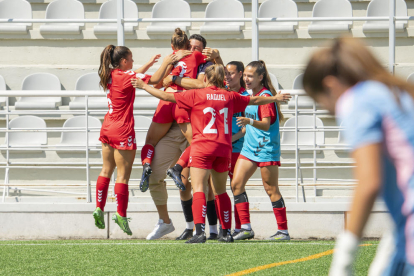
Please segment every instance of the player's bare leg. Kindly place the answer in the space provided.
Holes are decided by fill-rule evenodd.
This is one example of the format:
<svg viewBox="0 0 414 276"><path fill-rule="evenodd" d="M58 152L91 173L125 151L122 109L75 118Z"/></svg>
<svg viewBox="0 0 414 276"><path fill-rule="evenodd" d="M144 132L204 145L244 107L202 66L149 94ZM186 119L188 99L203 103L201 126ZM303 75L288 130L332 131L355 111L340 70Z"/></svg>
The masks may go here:
<svg viewBox="0 0 414 276"><path fill-rule="evenodd" d="M241 240L250 239L254 238L254 232L252 229L250 221L249 203L247 195L245 190L245 186L256 170L257 166L255 162L250 161L242 159L238 159L234 170L233 179L231 185L234 197L234 205L237 210L240 219L241 225L241 231L234 236L234 240Z"/></svg>
<svg viewBox="0 0 414 276"><path fill-rule="evenodd" d="M161 138L165 136L171 127L172 123L163 124L152 122L149 128L147 133L145 145L141 151L141 159L143 167L142 175L140 183L140 190L143 192L147 191L149 184L149 178L152 172L151 165L152 159L155 153L155 147L161 139Z"/></svg>
<svg viewBox="0 0 414 276"><path fill-rule="evenodd" d="M269 166L261 168L261 172L262 180L264 188L270 199L272 203L273 210L278 226L278 230L275 234L268 238L268 240L279 241L290 240L287 226L286 209L284 201L279 189L278 184L278 166Z"/></svg>

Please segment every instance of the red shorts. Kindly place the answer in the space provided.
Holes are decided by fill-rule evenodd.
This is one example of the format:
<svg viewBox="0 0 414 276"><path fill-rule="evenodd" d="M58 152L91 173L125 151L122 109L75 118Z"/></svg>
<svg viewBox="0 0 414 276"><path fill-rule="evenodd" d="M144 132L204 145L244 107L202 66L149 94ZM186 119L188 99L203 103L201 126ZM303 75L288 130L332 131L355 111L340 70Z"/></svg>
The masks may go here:
<svg viewBox="0 0 414 276"><path fill-rule="evenodd" d="M256 163L257 166L260 167L274 166L278 165L276 166L281 166L281 165L280 161L276 161L262 162L258 162L251 160L244 156L240 154L238 158L239 159L251 161L251 162Z"/></svg>
<svg viewBox="0 0 414 276"><path fill-rule="evenodd" d="M231 165L231 161L230 158L226 157L208 156L190 156L189 163L188 167L192 167L209 170L213 169L217 172L221 173L229 171Z"/></svg>
<svg viewBox="0 0 414 276"><path fill-rule="evenodd" d="M102 143L107 144L109 144L112 148L120 150L135 150L137 149L136 145L135 132L133 129L132 132L120 135L119 133L111 133L104 131L103 132L101 128L101 131L99 139Z"/></svg>
<svg viewBox="0 0 414 276"><path fill-rule="evenodd" d="M237 153L233 152L232 151L231 160L231 167L229 171L229 176L232 180L233 176L234 170L237 160L239 157L240 153L238 151Z"/></svg>
<svg viewBox="0 0 414 276"><path fill-rule="evenodd" d="M180 109L176 103L167 102L167 101L160 100L152 120L154 122L163 124L167 123L171 123L175 120L178 124L185 123L189 123L190 121L189 115L187 111L183 109Z"/></svg>

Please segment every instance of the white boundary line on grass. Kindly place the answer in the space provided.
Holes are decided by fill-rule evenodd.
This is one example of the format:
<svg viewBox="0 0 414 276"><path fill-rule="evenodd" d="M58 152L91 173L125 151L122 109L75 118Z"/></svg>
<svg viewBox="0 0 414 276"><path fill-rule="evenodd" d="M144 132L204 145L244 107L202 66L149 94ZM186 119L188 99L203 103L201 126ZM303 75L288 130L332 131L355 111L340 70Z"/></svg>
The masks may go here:
<svg viewBox="0 0 414 276"><path fill-rule="evenodd" d="M62 245L67 246L90 245L184 245L184 243L159 243L155 242L153 243L60 243L62 244L56 243L42 243L18 244L20 243L12 244L0 244L0 246L38 246L57 245L61 246ZM334 246L334 243L303 243L281 242L238 242L232 244L245 245L317 245ZM210 245L227 245L227 243L204 243Z"/></svg>

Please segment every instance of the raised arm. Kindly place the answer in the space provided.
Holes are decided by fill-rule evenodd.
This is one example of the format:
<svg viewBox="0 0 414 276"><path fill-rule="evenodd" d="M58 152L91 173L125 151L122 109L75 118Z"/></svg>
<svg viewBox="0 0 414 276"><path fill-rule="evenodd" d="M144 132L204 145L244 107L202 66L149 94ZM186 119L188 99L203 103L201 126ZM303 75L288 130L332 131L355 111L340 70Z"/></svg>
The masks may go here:
<svg viewBox="0 0 414 276"><path fill-rule="evenodd" d="M250 105L263 105L275 102L287 102L291 97L290 93L282 94L280 90L276 95L276 96L269 97L255 96L250 98L249 106Z"/></svg>
<svg viewBox="0 0 414 276"><path fill-rule="evenodd" d="M162 100L171 102L176 103L175 97L174 97L173 93L168 93L150 86L140 79L138 78L136 79L132 79L131 82L133 86L133 87L145 90L146 91L150 94L157 98Z"/></svg>
<svg viewBox="0 0 414 276"><path fill-rule="evenodd" d="M166 74L168 74L171 69L172 64L178 60L178 58L176 55L172 54L167 56L166 56L163 61L163 62L160 67L152 76L149 82L149 84L158 84Z"/></svg>
<svg viewBox="0 0 414 276"><path fill-rule="evenodd" d="M152 57L151 58L148 62L134 72L137 73L145 74L149 68L153 66L158 60L161 56L160 54L159 54Z"/></svg>

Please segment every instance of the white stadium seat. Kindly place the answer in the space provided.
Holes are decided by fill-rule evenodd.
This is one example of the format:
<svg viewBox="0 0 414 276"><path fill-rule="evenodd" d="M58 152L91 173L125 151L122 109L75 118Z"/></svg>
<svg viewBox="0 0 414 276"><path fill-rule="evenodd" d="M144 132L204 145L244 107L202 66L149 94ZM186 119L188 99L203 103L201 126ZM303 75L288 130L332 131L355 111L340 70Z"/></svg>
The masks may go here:
<svg viewBox="0 0 414 276"><path fill-rule="evenodd" d="M74 0L55 0L48 5L46 9L46 19L84 19L84 9L83 5L80 1ZM48 23L40 26L40 32L43 34L80 34L81 30L85 23Z"/></svg>
<svg viewBox="0 0 414 276"><path fill-rule="evenodd" d="M0 19L7 19L11 18L18 19L32 19L32 11L31 6L29 2L25 0L4 0L0 2ZM29 27L31 27L33 23L12 23L14 24L6 23L0 23L0 33L5 33L26 34Z"/></svg>
<svg viewBox="0 0 414 276"><path fill-rule="evenodd" d="M77 81L75 86L75 90L85 91L92 90L102 90L102 97L88 97L88 109L108 109L108 105L107 98L105 93L99 84L100 80L99 74L96 72L91 72L93 73L88 73L79 77ZM69 104L69 109L85 109L85 97L75 97Z"/></svg>
<svg viewBox="0 0 414 276"><path fill-rule="evenodd" d="M59 151L59 147L76 146L71 152L84 152L86 145L86 135L85 131L79 130L81 131L61 132L61 139L60 143L56 145L57 149L56 151ZM63 129L78 128L86 128L86 123L85 116L77 116L69 119L65 121L63 125ZM101 143L99 140L100 132L95 130L89 132L89 136L88 142L91 147L95 147L95 150L100 147ZM94 117L88 116L88 128L101 128L102 124L99 119ZM90 149L90 151L94 151L94 148Z"/></svg>
<svg viewBox="0 0 414 276"><path fill-rule="evenodd" d="M313 17L352 17L352 7L351 3L347 0L319 0L314 6L312 14ZM309 25L308 30L309 33L332 33L349 32L352 26L352 21L314 21Z"/></svg>
<svg viewBox="0 0 414 276"><path fill-rule="evenodd" d="M135 128L144 128L148 130L150 126L152 121L151 118L146 117L142 116L134 116L135 126ZM146 139L147 131L144 132L140 131L135 131L136 139L137 150L141 150L142 148L145 144Z"/></svg>
<svg viewBox="0 0 414 276"><path fill-rule="evenodd" d="M159 101L160 100L150 95L145 91L140 89L136 89L136 97L134 103L134 109L141 110L148 110L155 111L158 105Z"/></svg>
<svg viewBox="0 0 414 276"><path fill-rule="evenodd" d="M293 18L298 16L298 11L297 6L295 2L291 0L267 0L260 5L258 14L260 18L284 18L289 17ZM262 34L293 34L298 27L298 22L259 22L259 32Z"/></svg>
<svg viewBox="0 0 414 276"><path fill-rule="evenodd" d="M279 88L279 84L277 79L275 75L271 73L269 73L269 76L273 86L277 91Z"/></svg>
<svg viewBox="0 0 414 276"><path fill-rule="evenodd" d="M314 132L298 132L298 144L300 149L301 147L300 153L312 153L312 150L306 150L306 148L313 148L315 140L314 139ZM281 151L291 153L295 151L295 132L289 131L282 133L281 140ZM313 127L314 123L314 119L313 116L298 116L298 127ZM324 132L316 132L316 144L324 144ZM291 117L285 122L284 127L295 127L295 117ZM323 123L320 118L316 117L316 127L323 127ZM317 153L321 152L317 150Z"/></svg>
<svg viewBox="0 0 414 276"><path fill-rule="evenodd" d="M5 91L6 89L6 84L4 79L0 74L0 91ZM0 97L0 106L5 106L7 97Z"/></svg>
<svg viewBox="0 0 414 276"><path fill-rule="evenodd" d="M372 0L369 4L367 8L367 17L389 16L389 0ZM367 21L363 26L363 32L377 32L388 33L389 29L389 21ZM396 0L396 16L407 16L407 6L405 0ZM395 21L396 28L396 32L404 32L407 26L407 21Z"/></svg>
<svg viewBox="0 0 414 276"><path fill-rule="evenodd" d="M61 90L61 84L57 76L49 73L36 73L26 77L23 81L22 86L22 90ZM62 104L62 97L21 97L15 104L15 109L54 109Z"/></svg>
<svg viewBox="0 0 414 276"><path fill-rule="evenodd" d="M99 15L99 19L117 19L117 0L110 0L102 4L100 8ZM116 23L99 23L94 26L94 34L110 34L115 35L117 32L117 27ZM124 0L124 18L138 18L138 8L135 2L128 0ZM138 27L138 22L134 23L124 23L124 30L126 34L134 34L134 28Z"/></svg>
<svg viewBox="0 0 414 276"><path fill-rule="evenodd" d="M8 135L9 146L14 147L24 147L28 146L32 147L39 146L47 144L47 131L20 131L18 132L10 132ZM24 128L29 128L46 129L46 122L42 119L38 117L34 116L21 116L11 120L9 124L9 129ZM19 152L25 154L29 152L34 153L42 152L42 150L33 148L33 150ZM7 139L2 147L3 151L7 144ZM16 151L13 152L16 153Z"/></svg>
<svg viewBox="0 0 414 276"><path fill-rule="evenodd" d="M299 96L298 99L298 109L305 108L313 108L313 104L314 102L311 97L305 96ZM296 76L296 78L294 80L292 89L296 90L300 90L303 89L303 83L302 85L303 79L303 73ZM293 109L295 108L295 101L293 96L292 98L288 103L288 108Z"/></svg>
<svg viewBox="0 0 414 276"><path fill-rule="evenodd" d="M412 73L407 77L407 81L411 83L414 83L414 73Z"/></svg>
<svg viewBox="0 0 414 276"><path fill-rule="evenodd" d="M240 1L236 0L214 0L208 4L205 13L205 18L244 18L244 9L243 5ZM241 27L245 25L244 22L206 22L201 26L200 31L201 34L241 34Z"/></svg>
<svg viewBox="0 0 414 276"><path fill-rule="evenodd" d="M190 5L186 1L180 0L162 0L155 4L152 10L152 18L191 18L191 12ZM175 28L179 28L187 32L187 28L191 27L191 22L152 22L147 28L147 34L166 34L170 35L174 32Z"/></svg>

